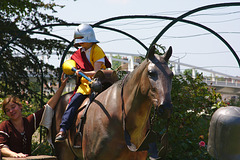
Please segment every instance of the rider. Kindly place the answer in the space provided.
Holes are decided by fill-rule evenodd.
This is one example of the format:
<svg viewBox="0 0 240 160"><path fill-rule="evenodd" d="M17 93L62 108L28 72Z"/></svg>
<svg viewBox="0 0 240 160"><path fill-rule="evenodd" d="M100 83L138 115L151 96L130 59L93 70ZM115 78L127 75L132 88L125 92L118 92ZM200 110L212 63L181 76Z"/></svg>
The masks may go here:
<svg viewBox="0 0 240 160"><path fill-rule="evenodd" d="M108 60L104 52L103 51L96 43L100 42L96 40L94 31L92 27L88 24L80 24L76 29L74 33L74 40L75 38L74 45L76 47L80 47L71 57L71 59L75 61L77 65L77 69L76 73L79 78L72 97L71 97L69 101L70 101L66 111L65 112L62 118L62 121L60 125L60 132L56 135L55 142L63 142L66 137L66 132L71 126L73 122L75 114L80 105L84 100L91 92L91 88L90 88L87 80L78 73L79 71L89 77L93 77L96 72L101 69L111 68L111 64Z"/></svg>

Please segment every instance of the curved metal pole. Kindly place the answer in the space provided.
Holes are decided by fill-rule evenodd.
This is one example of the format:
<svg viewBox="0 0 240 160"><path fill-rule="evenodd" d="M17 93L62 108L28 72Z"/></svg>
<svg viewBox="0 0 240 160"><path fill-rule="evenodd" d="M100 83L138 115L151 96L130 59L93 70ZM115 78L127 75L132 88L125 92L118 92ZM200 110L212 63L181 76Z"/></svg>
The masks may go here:
<svg viewBox="0 0 240 160"><path fill-rule="evenodd" d="M148 56L149 52L150 49L161 37L169 28L179 21L180 21L184 18L194 13L208 9L220 7L238 6L240 6L240 2L236 2L234 3L224 3L209 5L197 8L190 11L180 16L171 22L164 28L161 31L156 37L151 44L147 53ZM240 68L240 60L238 56L235 51L231 48L229 48L233 54L238 63L238 64Z"/></svg>
<svg viewBox="0 0 240 160"><path fill-rule="evenodd" d="M60 36L55 35L47 33L39 32L33 32L33 30L42 28L46 27L61 26L77 26L80 24L72 23L67 23L65 24L52 24L44 25L32 28L25 31L20 32L20 33L7 43L0 51L0 56L2 52L12 43L19 37L24 33L26 32L29 33L34 33L43 34L55 37L63 40L68 42L69 43L71 42L69 41L64 38ZM136 41L143 47L146 49L148 48L143 44L143 43L133 36L125 32L121 31L120 30L108 27L99 26L95 24L91 26L94 26L92 27L103 28L115 31L123 34L131 38Z"/></svg>
<svg viewBox="0 0 240 160"><path fill-rule="evenodd" d="M140 18L144 18L161 19L171 20L175 20L177 19L173 17L161 16L155 16L139 15L136 15L132 16L125 16L115 17L101 21L95 24L96 25L100 25L104 23L108 23L106 22L122 19L127 19ZM201 24L188 20L186 20L182 19L178 21L194 25L204 29L208 31L214 35L218 38L228 47L230 51L234 54L235 51L233 49L227 41L216 32L213 30ZM147 51L149 50L145 48Z"/></svg>
<svg viewBox="0 0 240 160"><path fill-rule="evenodd" d="M136 38L125 32L112 28L108 27L100 26L101 24L116 20L124 19L143 18L152 18L163 19L172 20L172 21L169 25L165 27L165 31L163 30L162 30L152 43L149 48L154 44L157 43L154 41L158 41L159 38L174 24L179 21L191 24L198 26L207 30L219 38L231 51L234 55L235 57L239 59L235 52L232 48L228 43L228 42L224 40L221 36L209 28L200 24L191 21L183 20L183 18L191 14L201 10L217 7L230 6L239 6L240 4L240 3L224 3L222 4L218 4L201 7L194 10L188 12L177 18L161 16L151 16L143 15L125 16L115 17L104 20L94 24L93 27L95 27L107 29L119 32L128 36L136 41L140 44L148 51L144 44ZM52 26L76 26L80 24L71 23L67 23L65 24L53 24L45 25L33 28L26 31L27 32L29 32L36 29ZM4 46L0 52L0 56L2 52L2 51L19 36L19 35L9 41L9 43ZM61 61L60 66L60 68L62 64L66 54L72 44L69 44L69 45L65 51L64 55ZM58 39L60 37L59 35Z"/></svg>
<svg viewBox="0 0 240 160"><path fill-rule="evenodd" d="M55 24L45 25L41 26L26 30L21 32L5 45L0 51L0 55L1 57L1 53L12 43L19 37L24 33L34 33L43 34L55 37L61 39L70 43L71 43L70 41L60 36L54 35L54 34L38 32L34 32L33 30L46 27L57 26L76 26L80 24L69 23L71 24ZM34 58L38 65L40 70L41 70L41 100L40 105L42 108L43 104L43 72L41 66L38 61L38 58L37 57L33 57L35 56L30 52L24 48L22 48L26 51Z"/></svg>
<svg viewBox="0 0 240 160"><path fill-rule="evenodd" d="M148 48L139 40L135 37L125 32L114 28L103 26L96 25L96 27L94 23L93 27L99 28L106 29L118 32L123 34L131 38L137 42L144 48L147 50Z"/></svg>
<svg viewBox="0 0 240 160"><path fill-rule="evenodd" d="M70 49L74 42L74 40L72 40L67 47L64 52L60 62L60 69L61 67L60 74L58 82L59 80L59 87L61 84L61 75L63 71L62 70L62 65L64 62L64 60L69 49Z"/></svg>
<svg viewBox="0 0 240 160"><path fill-rule="evenodd" d="M195 22L187 20L170 17L164 16L155 16L139 15L134 15L132 16L123 16L115 17L103 20L95 24L95 25L99 25L112 21L123 19L127 19L142 18L148 18L163 19L175 21L177 22L178 21L195 25L204 29L210 32L216 36L225 44L235 57L239 63L239 59L235 51L234 50L226 40L217 33L211 29L205 26ZM156 40L152 42L149 48L148 50L147 48L147 52L146 57L148 54L148 52L151 47L156 43L158 39L157 39L159 35L154 39ZM240 5L239 2L238 4ZM164 34L163 32L162 35Z"/></svg>
<svg viewBox="0 0 240 160"><path fill-rule="evenodd" d="M40 69L41 73L41 100L40 105L42 108L43 104L43 71L38 59L38 58L25 48L21 47L23 46L17 45L18 46L30 54L37 64L39 69Z"/></svg>
<svg viewBox="0 0 240 160"><path fill-rule="evenodd" d="M41 72L41 98L40 105L42 109L43 103L43 71L41 65L40 66L38 58L25 48L21 46L16 44L18 46L30 54L31 57L32 55L32 57L36 62ZM42 128L40 128L40 141L41 143L42 135L41 137L42 132Z"/></svg>
<svg viewBox="0 0 240 160"><path fill-rule="evenodd" d="M7 87L8 83L6 73L3 69L3 75L5 82L4 95L5 98L6 96Z"/></svg>
<svg viewBox="0 0 240 160"><path fill-rule="evenodd" d="M20 47L30 54L36 62L39 67L39 68L41 72L41 97L40 106L42 109L43 103L43 71L38 59L38 58L25 48L21 47L23 46L18 45L16 45ZM40 143L42 139L42 126L40 129Z"/></svg>
<svg viewBox="0 0 240 160"><path fill-rule="evenodd" d="M111 21L122 19L126 19L141 18L146 18L161 19L172 20L176 20L176 18L164 16L157 16L139 15L136 15L132 16L125 16L115 17L101 21L92 25L93 27L107 29L121 33L131 38L136 41L143 47L147 50L149 49L143 44L143 43L133 36L127 33L117 29L104 26L100 26L100 24L101 24ZM228 42L222 37L217 33L211 29L205 26L195 22L187 20L182 19L178 21L190 24L197 26L206 30L210 32L220 39L231 51L234 51ZM64 53L60 64L60 69L67 52L73 44L73 40L66 49ZM79 25L77 24L70 24L73 25ZM58 38L62 38L64 40L63 38L59 36ZM61 83L60 79L59 82Z"/></svg>
<svg viewBox="0 0 240 160"><path fill-rule="evenodd" d="M61 26L76 26L80 24L72 23L66 23L64 24L53 24L43 25L29 29L28 29L25 31L20 31L12 40L8 41L8 43L2 47L2 49L0 51L0 57L2 53L11 43L12 43L19 37L24 33L26 32L30 32L34 30L46 27Z"/></svg>
<svg viewBox="0 0 240 160"><path fill-rule="evenodd" d="M116 20L125 19L143 18L149 18L164 19L169 20L176 21L177 18L162 16L157 16L139 15L135 15L131 16L122 16L110 18L96 23L93 25L92 26L94 27L103 28L115 31L123 34L127 36L128 36L136 41L147 50L147 49L143 43L136 38L127 33L113 28L100 26L101 24ZM220 39L230 50L235 55L234 51L232 48L222 37L212 30L212 31L206 27L202 25L195 22L185 20L181 19L177 21L179 21L191 24L193 24L200 27L205 29L209 31ZM33 28L26 31L26 32L30 32L35 29L44 28L42 27L57 26L76 26L80 24L71 23L67 24L55 24L45 25ZM65 39L57 35L57 38L60 38L64 40ZM3 47L1 51L0 50L0 54L1 56L1 52L5 49ZM157 38L156 36L155 41ZM8 44L9 45L11 42ZM156 43L151 43L154 44Z"/></svg>
<svg viewBox="0 0 240 160"><path fill-rule="evenodd" d="M69 43L72 43L70 41L65 38L62 37L54 34L41 32L34 31L30 31L27 33L31 33L40 34L47 35L57 38L61 39Z"/></svg>

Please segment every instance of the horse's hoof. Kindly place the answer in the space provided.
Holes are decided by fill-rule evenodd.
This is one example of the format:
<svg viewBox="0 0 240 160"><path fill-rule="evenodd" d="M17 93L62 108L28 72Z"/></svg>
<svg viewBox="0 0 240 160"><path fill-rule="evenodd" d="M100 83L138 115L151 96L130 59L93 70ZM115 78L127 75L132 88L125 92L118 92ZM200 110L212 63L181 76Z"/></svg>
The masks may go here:
<svg viewBox="0 0 240 160"><path fill-rule="evenodd" d="M66 133L61 131L56 135L55 142L63 142L66 138Z"/></svg>

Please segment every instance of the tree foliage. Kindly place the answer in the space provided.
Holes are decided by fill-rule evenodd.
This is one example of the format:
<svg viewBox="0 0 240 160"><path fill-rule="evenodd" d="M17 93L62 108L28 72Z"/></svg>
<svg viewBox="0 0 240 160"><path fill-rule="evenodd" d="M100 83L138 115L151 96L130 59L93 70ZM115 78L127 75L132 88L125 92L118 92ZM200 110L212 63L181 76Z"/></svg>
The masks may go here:
<svg viewBox="0 0 240 160"><path fill-rule="evenodd" d="M114 70L119 70L117 69L121 66L121 62L117 61L113 61L112 66L113 71ZM121 59L121 56L117 55L115 56L112 57L114 58Z"/></svg>
<svg viewBox="0 0 240 160"><path fill-rule="evenodd" d="M168 135L169 145L166 159L173 160L187 160L191 159L195 160L206 159L214 159L208 154L207 150L208 134L211 117L212 115L218 108L226 106L225 102L222 101L221 94L216 92L214 88L207 85L203 80L202 74L198 74L194 79L187 71L182 75L178 75L174 76L172 84L172 91L171 93L173 106L173 110L169 124L168 129ZM166 132L166 127L167 121L159 118L153 128L161 135Z"/></svg>
<svg viewBox="0 0 240 160"><path fill-rule="evenodd" d="M33 35L33 31L37 31L46 34L50 33L53 29L50 27L41 27L42 25L59 23L63 24L66 22L51 15L42 13L41 11L55 12L55 7L64 7L51 2L47 3L42 0L0 0L0 47L0 62L1 60L0 69L0 95L13 94L17 95L21 98L26 97L32 98L31 97L39 98L39 91L37 94L36 89L32 89L30 83L30 78L36 78L36 84L40 89L42 77L43 75L43 82L47 85L46 76L52 81L58 72L53 68L55 67L48 64L44 64L43 61L38 59L36 56L40 54L49 56L53 53L62 54L65 48L65 45L63 41L49 38L50 39L40 39Z"/></svg>
<svg viewBox="0 0 240 160"><path fill-rule="evenodd" d="M188 74L175 76L173 80L172 99L173 104L174 108L170 123L169 132L170 153L169 156L170 159L179 159L183 160L188 159L211 159L206 150L206 146L202 147L198 145L202 141L207 145L208 139L208 131L211 118L212 115L217 108L225 106L225 103L223 102L220 94L215 92L214 88L207 86L207 84L203 82L203 77L200 73L195 77L197 78L193 78Z"/></svg>

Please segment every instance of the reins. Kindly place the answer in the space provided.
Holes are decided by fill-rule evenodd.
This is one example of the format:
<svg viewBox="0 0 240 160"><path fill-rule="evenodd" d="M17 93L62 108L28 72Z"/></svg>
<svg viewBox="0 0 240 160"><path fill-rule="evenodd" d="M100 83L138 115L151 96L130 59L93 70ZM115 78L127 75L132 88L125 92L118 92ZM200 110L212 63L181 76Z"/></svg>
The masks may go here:
<svg viewBox="0 0 240 160"><path fill-rule="evenodd" d="M150 125L149 129L138 148L132 143L131 142L131 137L126 128L126 117L125 106L123 96L123 91L125 83L126 80L129 74L127 74L122 81L121 95L122 107L122 120L124 133L125 141L129 150L133 152L139 151L148 150L148 144L152 142L156 142L157 141L157 137L155 132L153 131L152 127L154 123L157 116L156 115L156 109L155 107L153 115L150 119ZM161 138L161 147L159 151L159 155L161 159L162 158L166 155L168 142L168 133L169 119L168 119L166 127L166 133L163 134Z"/></svg>

